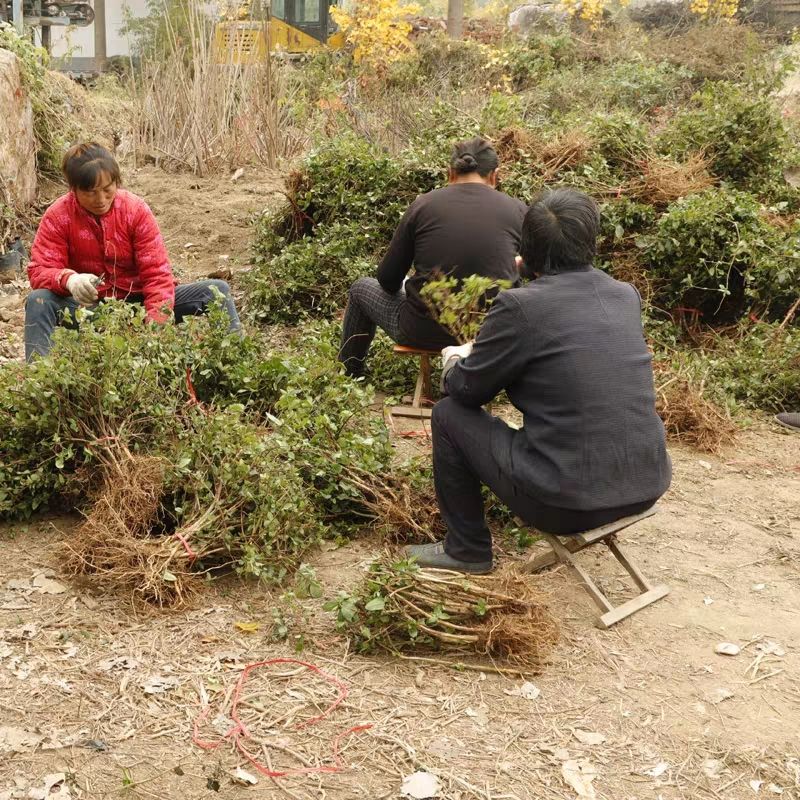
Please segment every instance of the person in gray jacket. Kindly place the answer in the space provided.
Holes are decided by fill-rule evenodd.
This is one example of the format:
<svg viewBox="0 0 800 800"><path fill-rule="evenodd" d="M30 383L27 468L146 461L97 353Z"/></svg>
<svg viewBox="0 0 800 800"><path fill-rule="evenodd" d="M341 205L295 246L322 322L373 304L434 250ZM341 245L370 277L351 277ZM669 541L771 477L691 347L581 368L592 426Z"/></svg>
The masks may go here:
<svg viewBox="0 0 800 800"><path fill-rule="evenodd" d="M448 395L433 408L432 425L434 478L439 508L448 530L444 542L406 548L419 565L484 574L492 569L492 538L485 521L481 485L486 485L524 522L545 532L563 535L590 529L648 509L670 487L671 469L663 425L656 412L651 356L643 334L640 296L635 288L593 268L599 224L599 208L589 196L568 188L547 193L531 206L524 219L521 248L524 277L536 278L523 286L498 294L473 344L444 348L443 392ZM524 418L519 431L481 408L504 390Z"/></svg>

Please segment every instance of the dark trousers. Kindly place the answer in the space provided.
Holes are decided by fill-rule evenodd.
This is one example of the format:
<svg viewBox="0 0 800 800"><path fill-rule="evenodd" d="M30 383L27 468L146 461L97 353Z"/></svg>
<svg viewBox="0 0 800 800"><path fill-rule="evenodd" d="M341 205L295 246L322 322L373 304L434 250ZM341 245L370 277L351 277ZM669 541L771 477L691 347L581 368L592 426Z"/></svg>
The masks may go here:
<svg viewBox="0 0 800 800"><path fill-rule="evenodd" d="M63 297L44 288L30 292L25 305L25 348L26 360L30 361L36 355L46 356L50 351L52 334L59 323L71 327L75 325L75 313L80 306L71 296ZM215 290L222 294L222 301L230 319L230 330L241 330L241 325L229 287L225 281L209 279L175 287L174 317L177 322L181 322L184 318L204 313L215 297ZM143 298L137 295L127 298L128 302L142 303Z"/></svg>
<svg viewBox="0 0 800 800"><path fill-rule="evenodd" d="M492 539L485 520L481 487L484 483L510 510L527 524L545 532L562 535L576 533L603 525L633 514L640 513L653 505L657 498L618 508L584 511L558 508L544 503L524 493L514 484L511 476L502 472L492 452L492 441L505 438L509 440L517 433L504 422L481 409L467 408L448 397L434 405L432 417L433 461L435 486L440 512L447 527L445 550L452 558L467 562L486 562L492 560Z"/></svg>
<svg viewBox="0 0 800 800"><path fill-rule="evenodd" d="M375 278L364 277L355 281L350 288L343 324L339 360L344 364L346 372L353 377L361 377L364 373L366 356L376 333L377 327L381 327L395 343L401 343L402 336L400 330L400 311L406 300L404 290L391 294L383 289Z"/></svg>

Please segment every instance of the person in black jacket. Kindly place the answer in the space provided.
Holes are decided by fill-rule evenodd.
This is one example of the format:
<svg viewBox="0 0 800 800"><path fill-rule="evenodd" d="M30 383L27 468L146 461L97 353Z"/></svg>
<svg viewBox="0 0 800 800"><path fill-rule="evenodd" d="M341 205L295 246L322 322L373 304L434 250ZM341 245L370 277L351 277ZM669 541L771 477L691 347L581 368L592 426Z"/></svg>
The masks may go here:
<svg viewBox="0 0 800 800"><path fill-rule="evenodd" d="M518 283L519 276L515 259L519 251L523 219L527 210L524 203L495 190L498 164L497 154L487 140L476 138L453 145L448 186L420 195L406 211L378 268L377 278L360 278L351 287L343 324L342 344L339 356L349 374L355 377L363 375L366 357L378 325L397 343L436 350L456 343L452 336L431 317L419 291L429 279L445 275L461 278L474 274ZM406 280L413 263L415 273Z"/></svg>
<svg viewBox="0 0 800 800"><path fill-rule="evenodd" d="M592 267L600 221L597 206L590 197L568 188L545 194L526 214L522 239L523 275L536 278L524 286L498 294L473 344L444 349L443 389L448 395L434 406L432 420L434 479L440 511L448 529L444 542L406 548L420 565L485 574L492 569L492 542L484 516L481 485L486 484L522 521L550 534L570 534L593 528L648 509L669 488L672 466L666 448L664 427L656 412L651 356L643 335L640 296L634 287ZM481 408L503 390L523 416L523 426L518 431Z"/></svg>

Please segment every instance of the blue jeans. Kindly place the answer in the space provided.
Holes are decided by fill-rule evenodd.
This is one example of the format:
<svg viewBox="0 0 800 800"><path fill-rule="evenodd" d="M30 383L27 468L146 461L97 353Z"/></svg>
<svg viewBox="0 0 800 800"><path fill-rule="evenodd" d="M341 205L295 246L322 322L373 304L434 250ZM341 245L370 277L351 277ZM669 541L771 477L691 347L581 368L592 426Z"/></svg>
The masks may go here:
<svg viewBox="0 0 800 800"><path fill-rule="evenodd" d="M75 311L81 306L70 296L62 297L46 289L39 289L31 292L26 301L25 308L25 353L27 361L31 361L34 355L48 355L51 345L51 337L56 327L60 324L75 327ZM214 289L218 290L222 297L223 304L230 318L230 331L238 331L242 327L228 285L225 281L209 279L175 287L174 317L178 323L187 317L203 314L216 295ZM130 302L142 303L143 299L141 295L133 295L126 299Z"/></svg>

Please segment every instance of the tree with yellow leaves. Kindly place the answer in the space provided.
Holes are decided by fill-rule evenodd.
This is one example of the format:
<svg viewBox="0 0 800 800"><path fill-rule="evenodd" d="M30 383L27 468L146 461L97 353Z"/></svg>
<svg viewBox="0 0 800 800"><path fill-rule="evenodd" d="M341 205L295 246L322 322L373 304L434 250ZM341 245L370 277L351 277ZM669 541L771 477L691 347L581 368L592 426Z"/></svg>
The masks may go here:
<svg viewBox="0 0 800 800"><path fill-rule="evenodd" d="M408 37L412 27L407 18L420 13L420 7L414 4L402 5L396 0L358 0L353 11L349 12L336 6L330 7L330 14L343 33L348 43L353 47L353 59L380 71L409 52L413 46Z"/></svg>

